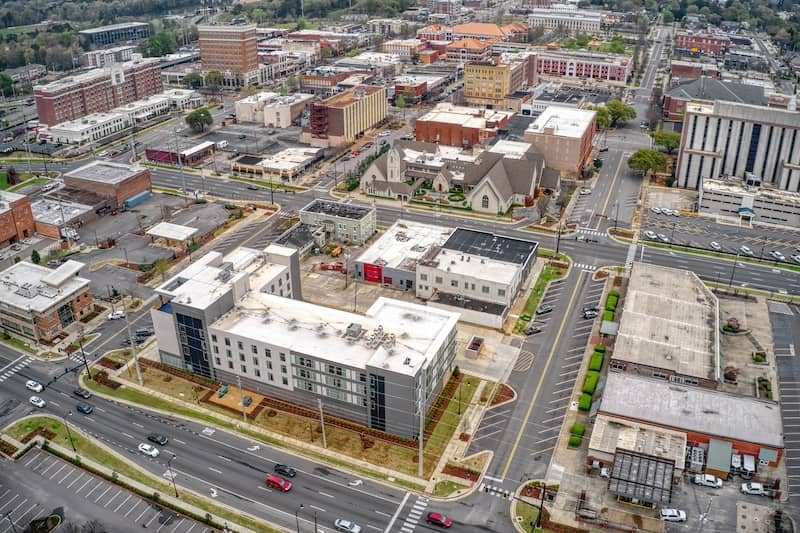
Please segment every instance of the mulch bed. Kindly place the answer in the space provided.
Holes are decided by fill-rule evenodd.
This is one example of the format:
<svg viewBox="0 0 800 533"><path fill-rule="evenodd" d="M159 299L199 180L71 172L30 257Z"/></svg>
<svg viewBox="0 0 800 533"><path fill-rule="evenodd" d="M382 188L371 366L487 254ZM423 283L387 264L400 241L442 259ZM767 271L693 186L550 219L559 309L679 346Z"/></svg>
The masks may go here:
<svg viewBox="0 0 800 533"><path fill-rule="evenodd" d="M147 359L140 359L139 362L141 366L150 367L202 386L207 387L212 387L216 388L220 386L219 382L180 370L171 366L167 365Z"/></svg>
<svg viewBox="0 0 800 533"><path fill-rule="evenodd" d="M24 444L28 443L36 437L40 435L47 440L53 440L57 435L56 433L41 426L36 429L21 439L21 442Z"/></svg>
<svg viewBox="0 0 800 533"><path fill-rule="evenodd" d="M512 389L503 383L498 393L496 393L491 404L493 406L510 400L514 397L514 393Z"/></svg>
<svg viewBox="0 0 800 533"><path fill-rule="evenodd" d="M426 441L430 437L443 414L446 410L464 376L462 372L455 376L453 376L442 389L429 410L424 432Z"/></svg>
<svg viewBox="0 0 800 533"><path fill-rule="evenodd" d="M10 457L17 453L18 448L12 444L0 439L0 452Z"/></svg>
<svg viewBox="0 0 800 533"><path fill-rule="evenodd" d="M450 475L464 479L470 481L474 481L478 478L478 474L467 469L455 466L447 463L441 472L445 474Z"/></svg>
<svg viewBox="0 0 800 533"><path fill-rule="evenodd" d="M123 366L123 365L106 357L103 357L97 361L97 364L108 369L117 370Z"/></svg>

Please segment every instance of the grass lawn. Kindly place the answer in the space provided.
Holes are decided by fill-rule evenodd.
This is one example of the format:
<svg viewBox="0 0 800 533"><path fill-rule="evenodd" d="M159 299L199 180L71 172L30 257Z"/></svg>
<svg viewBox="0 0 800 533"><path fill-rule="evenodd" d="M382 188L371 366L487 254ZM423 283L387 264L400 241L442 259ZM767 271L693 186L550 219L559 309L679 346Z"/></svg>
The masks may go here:
<svg viewBox="0 0 800 533"><path fill-rule="evenodd" d="M472 399L476 389L481 380L474 376L464 375L450 402L425 445L425 457L429 466L432 458L438 459L444 451L454 432L458 429L461 419ZM461 406L459 415L459 404Z"/></svg>
<svg viewBox="0 0 800 533"><path fill-rule="evenodd" d="M437 497L445 497L449 496L455 492L459 490L468 488L469 486L450 481L441 481L436 484L433 495Z"/></svg>
<svg viewBox="0 0 800 533"><path fill-rule="evenodd" d="M50 180L46 178L33 178L8 188L10 192L18 191L19 190L30 187L38 187L45 184L49 182Z"/></svg>
<svg viewBox="0 0 800 533"><path fill-rule="evenodd" d="M541 272L527 300L522 313L535 318L535 312L544 294L549 282L562 278L566 275L567 269L547 264ZM516 333L520 333L531 323L521 320L517 320L514 330Z"/></svg>
<svg viewBox="0 0 800 533"><path fill-rule="evenodd" d="M0 171L0 190L4 190L9 188L8 177L8 171ZM32 176L26 172L19 172L18 180L22 181L29 180ZM13 187L17 187L23 184L20 183Z"/></svg>
<svg viewBox="0 0 800 533"><path fill-rule="evenodd" d="M36 350L30 347L30 345L23 341L12 336L6 339L0 336L0 342L9 346L17 350L30 354L35 354Z"/></svg>
<svg viewBox="0 0 800 533"><path fill-rule="evenodd" d="M528 504L517 499L516 506L516 516L514 518L524 531L544 532L544 530L539 529L533 530L532 523L535 524L539 511L537 507ZM521 517L521 520L518 520L517 517Z"/></svg>

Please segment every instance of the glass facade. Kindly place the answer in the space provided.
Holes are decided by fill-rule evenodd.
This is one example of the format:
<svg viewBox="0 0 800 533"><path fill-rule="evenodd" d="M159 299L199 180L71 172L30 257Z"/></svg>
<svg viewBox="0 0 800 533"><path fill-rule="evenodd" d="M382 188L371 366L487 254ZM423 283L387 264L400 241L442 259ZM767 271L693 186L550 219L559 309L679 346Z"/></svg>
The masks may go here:
<svg viewBox="0 0 800 533"><path fill-rule="evenodd" d="M208 377L212 377L208 356L203 320L186 315L176 313L176 319L178 327L178 334L185 367L189 371Z"/></svg>

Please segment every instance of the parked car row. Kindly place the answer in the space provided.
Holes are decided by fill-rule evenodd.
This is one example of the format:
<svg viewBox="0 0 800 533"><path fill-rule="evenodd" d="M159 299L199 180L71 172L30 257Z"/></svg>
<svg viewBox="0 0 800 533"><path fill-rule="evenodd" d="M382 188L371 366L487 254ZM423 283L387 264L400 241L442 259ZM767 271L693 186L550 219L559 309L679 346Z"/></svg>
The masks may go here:
<svg viewBox="0 0 800 533"><path fill-rule="evenodd" d="M680 217L680 211L668 208L652 207L650 209L653 214Z"/></svg>

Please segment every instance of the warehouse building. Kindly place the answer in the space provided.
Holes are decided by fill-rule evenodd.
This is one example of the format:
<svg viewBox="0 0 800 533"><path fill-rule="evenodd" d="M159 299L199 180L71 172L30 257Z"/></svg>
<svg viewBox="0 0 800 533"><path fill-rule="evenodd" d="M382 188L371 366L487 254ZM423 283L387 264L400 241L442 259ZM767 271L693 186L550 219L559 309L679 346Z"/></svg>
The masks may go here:
<svg viewBox="0 0 800 533"><path fill-rule="evenodd" d="M120 207L138 198L146 198L152 192L152 185L149 170L145 168L107 161L94 161L84 166L67 172L63 176L65 185L76 189L89 191L108 199L111 203L111 207Z"/></svg>

